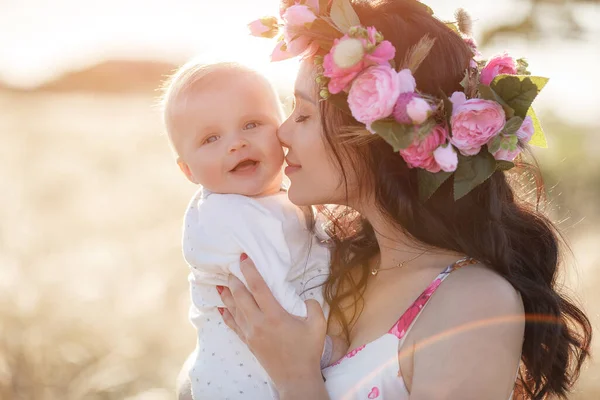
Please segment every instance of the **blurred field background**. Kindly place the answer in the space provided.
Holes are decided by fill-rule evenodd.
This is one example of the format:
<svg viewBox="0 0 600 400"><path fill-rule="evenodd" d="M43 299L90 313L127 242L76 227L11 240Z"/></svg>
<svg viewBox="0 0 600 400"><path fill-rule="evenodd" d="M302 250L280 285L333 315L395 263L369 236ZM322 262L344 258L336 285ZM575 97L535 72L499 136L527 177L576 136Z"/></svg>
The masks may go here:
<svg viewBox="0 0 600 400"><path fill-rule="evenodd" d="M197 1L135 0L74 1L11 0L0 2L0 400L99 399L158 400L174 398L174 381L182 363L194 345L194 332L187 320L187 273L179 245L181 216L194 188L179 174L161 129L156 90L165 76L189 57L199 55L208 61L222 57L233 58L262 70L276 81L285 99L294 75L295 61L269 67L267 57L271 44L246 36L245 22L277 10L277 0ZM600 321L600 208L600 76L599 1L523 0L489 2L432 0L427 3L444 19L451 20L454 8L466 7L476 19L476 31L486 57L506 48L517 56L527 55L533 72L553 78L536 104L550 142L550 149L537 151L552 201L551 212L568 238L574 252L563 280L585 308L597 329ZM600 363L594 360L586 366L572 399L600 399ZM600 350L599 340L594 341L595 354Z"/></svg>

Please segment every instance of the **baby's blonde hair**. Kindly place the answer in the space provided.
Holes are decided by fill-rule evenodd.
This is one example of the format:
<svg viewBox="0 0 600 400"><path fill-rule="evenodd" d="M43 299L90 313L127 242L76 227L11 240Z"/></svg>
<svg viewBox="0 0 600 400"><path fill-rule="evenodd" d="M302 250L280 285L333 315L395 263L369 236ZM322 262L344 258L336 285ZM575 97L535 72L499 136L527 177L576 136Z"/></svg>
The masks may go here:
<svg viewBox="0 0 600 400"><path fill-rule="evenodd" d="M283 108L276 90L270 81L264 76L258 72L244 65L234 62L222 62L207 64L193 60L188 62L181 67L163 83L162 94L160 103L162 114L164 127L170 140L172 133L171 117L180 100L185 102L190 94L195 91L201 90L205 83L209 82L218 76L241 73L257 78L263 81L266 87L272 92L278 112L279 123L281 123L284 117Z"/></svg>

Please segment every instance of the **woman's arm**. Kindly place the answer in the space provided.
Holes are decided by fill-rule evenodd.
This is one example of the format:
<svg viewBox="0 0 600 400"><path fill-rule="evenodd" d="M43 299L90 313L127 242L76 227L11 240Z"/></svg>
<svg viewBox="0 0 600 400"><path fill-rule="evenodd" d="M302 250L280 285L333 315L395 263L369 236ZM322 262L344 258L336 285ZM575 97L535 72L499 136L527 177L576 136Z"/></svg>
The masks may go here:
<svg viewBox="0 0 600 400"><path fill-rule="evenodd" d="M315 300L307 300L308 315L305 319L288 314L275 299L266 284L250 259L241 262L241 270L248 284L248 289L235 276L230 276L229 287L222 290L221 297L227 309L222 311L225 323L238 334L257 358L270 377L279 393L282 400L310 399L321 400L329 400L320 370L320 360L326 332L326 322L320 306Z"/></svg>

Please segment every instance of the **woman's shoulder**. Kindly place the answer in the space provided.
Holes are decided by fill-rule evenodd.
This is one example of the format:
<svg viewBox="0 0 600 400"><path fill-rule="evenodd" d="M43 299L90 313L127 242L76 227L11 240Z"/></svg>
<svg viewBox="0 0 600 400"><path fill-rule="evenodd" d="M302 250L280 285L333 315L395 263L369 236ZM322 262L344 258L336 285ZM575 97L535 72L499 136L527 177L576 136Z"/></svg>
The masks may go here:
<svg viewBox="0 0 600 400"><path fill-rule="evenodd" d="M465 266L456 270L450 275L445 283L447 294L452 297L458 302L473 301L473 300L492 301L500 307L504 308L517 310L522 309L522 301L519 293L508 280L490 267L481 263L474 264Z"/></svg>
<svg viewBox="0 0 600 400"><path fill-rule="evenodd" d="M439 288L438 294L431 299L431 306L439 311L444 312L450 319L454 314L463 319L467 319L471 316L477 318L484 315L489 318L509 314L515 316L524 314L522 299L519 293L506 278L502 276L488 266L481 263L477 263L462 267L452 272Z"/></svg>

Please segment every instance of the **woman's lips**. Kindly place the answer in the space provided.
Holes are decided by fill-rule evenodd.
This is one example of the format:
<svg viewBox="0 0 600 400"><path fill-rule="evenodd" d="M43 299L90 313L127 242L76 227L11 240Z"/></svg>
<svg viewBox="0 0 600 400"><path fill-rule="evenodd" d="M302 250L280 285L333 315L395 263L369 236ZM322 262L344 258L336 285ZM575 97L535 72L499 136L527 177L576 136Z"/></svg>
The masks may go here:
<svg viewBox="0 0 600 400"><path fill-rule="evenodd" d="M286 159L286 161L288 165L285 169L285 174L289 176L292 173L296 172L301 169L301 165L300 164L296 164Z"/></svg>

